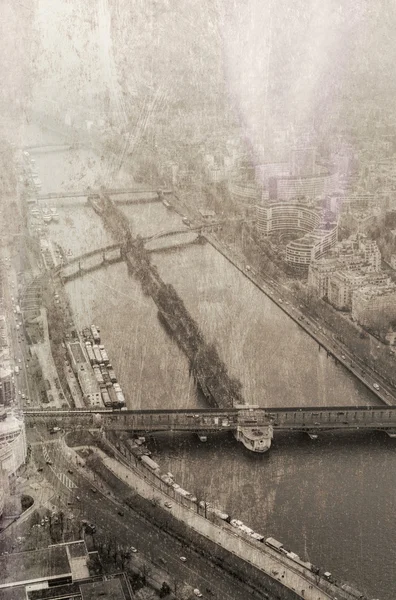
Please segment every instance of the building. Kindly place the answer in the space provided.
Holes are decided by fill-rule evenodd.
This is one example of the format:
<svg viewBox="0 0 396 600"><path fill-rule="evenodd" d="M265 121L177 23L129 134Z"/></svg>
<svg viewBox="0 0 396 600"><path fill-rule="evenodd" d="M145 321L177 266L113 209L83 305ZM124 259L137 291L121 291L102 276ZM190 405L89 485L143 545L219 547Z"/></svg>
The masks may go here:
<svg viewBox="0 0 396 600"><path fill-rule="evenodd" d="M53 600L63 598L73 598L73 600L91 600L99 598L103 600L132 600L133 593L128 580L124 573L117 573L103 577L97 576L91 578L88 567L90 556L83 540L62 543L39 549L0 556L0 572L2 576L0 582L0 600Z"/></svg>
<svg viewBox="0 0 396 600"><path fill-rule="evenodd" d="M263 193L263 187L252 181L244 181L241 180L229 182L228 187L230 193L233 200L248 212L255 209L253 208L261 198Z"/></svg>
<svg viewBox="0 0 396 600"><path fill-rule="evenodd" d="M354 291L366 285L385 285L390 279L383 273L366 273L363 271L347 271L338 271L332 274L329 279L328 290L328 300L336 309L341 310L350 311L352 307L352 295Z"/></svg>
<svg viewBox="0 0 396 600"><path fill-rule="evenodd" d="M369 239L362 234L358 235L352 236L347 240L336 243L329 254L325 257L313 260L309 265L308 278L308 285L315 293L319 298L327 298L330 278L337 272L346 271L359 271L363 273L380 272L381 268L381 254L375 241Z"/></svg>
<svg viewBox="0 0 396 600"><path fill-rule="evenodd" d="M266 236L275 233L306 233L310 232L320 225L321 219L320 212L315 208L307 204L299 203L273 203L256 206L256 226L261 235Z"/></svg>
<svg viewBox="0 0 396 600"><path fill-rule="evenodd" d="M4 507L8 496L9 494L9 486L8 477L6 473L0 468L0 520L2 516L4 511Z"/></svg>
<svg viewBox="0 0 396 600"><path fill-rule="evenodd" d="M14 387L12 381L13 370L10 353L8 342L6 320L4 316L0 316L0 404L4 404L6 407L10 405L14 396Z"/></svg>
<svg viewBox="0 0 396 600"><path fill-rule="evenodd" d="M320 258L330 250L337 243L338 229L337 222L331 219L327 222L323 222L321 212L311 204L304 202L289 202L287 203L275 203L256 206L256 227L262 236L267 236L273 234L285 234L289 235L302 234L300 238L289 242L286 247L286 263L298 268L308 268L311 261Z"/></svg>
<svg viewBox="0 0 396 600"><path fill-rule="evenodd" d="M294 147L291 152L290 162L291 164L291 173L298 176L308 176L314 174L316 171L316 148L310 147Z"/></svg>
<svg viewBox="0 0 396 600"><path fill-rule="evenodd" d="M294 267L308 269L311 262L322 257L331 250L337 241L338 231L338 226L336 222L324 224L299 239L289 242L286 247L286 262Z"/></svg>
<svg viewBox="0 0 396 600"><path fill-rule="evenodd" d="M396 324L396 285L388 280L380 284L372 285L367 285L354 291L352 297L352 319L367 329L378 330L387 330L391 324Z"/></svg>
<svg viewBox="0 0 396 600"><path fill-rule="evenodd" d="M334 172L326 167L318 167L317 171L309 175L292 175L284 177L272 177L269 181L269 198L273 201L287 201L297 197L303 197L309 199L313 199L319 196L330 194L337 190L339 184L338 173Z"/></svg>
<svg viewBox="0 0 396 600"><path fill-rule="evenodd" d="M103 408L103 403L101 397L100 388L82 345L79 341L67 342L67 348L72 368L77 378L84 398L92 407Z"/></svg>
<svg viewBox="0 0 396 600"><path fill-rule="evenodd" d="M358 239L359 246L359 250L364 253L364 262L371 266L373 271L379 272L381 269L381 254L376 242L364 236L359 236Z"/></svg>
<svg viewBox="0 0 396 600"><path fill-rule="evenodd" d="M6 473L8 477L15 475L20 466L25 462L27 454L27 446L24 419L21 417L17 416L11 412L6 412L5 407L1 405L0 410L0 469Z"/></svg>

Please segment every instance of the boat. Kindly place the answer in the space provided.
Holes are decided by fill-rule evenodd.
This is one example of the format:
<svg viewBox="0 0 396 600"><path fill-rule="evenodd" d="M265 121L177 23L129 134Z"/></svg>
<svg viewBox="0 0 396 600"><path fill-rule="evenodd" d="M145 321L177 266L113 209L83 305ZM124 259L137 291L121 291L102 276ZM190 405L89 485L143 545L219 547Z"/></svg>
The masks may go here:
<svg viewBox="0 0 396 600"><path fill-rule="evenodd" d="M59 216L56 210L57 209L53 207L50 209L50 213L52 217L53 221L58 222L59 220Z"/></svg>
<svg viewBox="0 0 396 600"><path fill-rule="evenodd" d="M235 438L243 444L248 449L254 452L261 453L268 451L271 445L271 441L273 436L273 429L272 425L268 425L259 427L251 427L237 426L237 429L234 433Z"/></svg>
<svg viewBox="0 0 396 600"><path fill-rule="evenodd" d="M206 442L207 440L207 436L205 435L198 434L198 437L201 442Z"/></svg>
<svg viewBox="0 0 396 600"><path fill-rule="evenodd" d="M52 221L52 215L47 206L42 209L43 222L48 223Z"/></svg>
<svg viewBox="0 0 396 600"><path fill-rule="evenodd" d="M102 215L104 211L104 209L102 205L101 207L100 197L96 195L94 195L88 197L88 203L91 204L91 205L93 209L98 215Z"/></svg>

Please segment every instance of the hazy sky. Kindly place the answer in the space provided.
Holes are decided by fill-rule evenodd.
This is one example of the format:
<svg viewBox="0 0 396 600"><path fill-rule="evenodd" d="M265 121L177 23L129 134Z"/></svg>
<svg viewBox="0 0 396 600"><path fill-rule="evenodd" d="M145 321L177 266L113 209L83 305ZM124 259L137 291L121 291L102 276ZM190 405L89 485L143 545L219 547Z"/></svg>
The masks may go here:
<svg viewBox="0 0 396 600"><path fill-rule="evenodd" d="M343 104L349 104L358 110L363 98L380 98L395 89L393 73L396 57L394 34L396 3L390 0L373 3L366 0L197 0L68 0L37 0L35 28L38 40L36 97L50 98L60 106L93 107L97 99L109 95L111 109L116 111L122 124L136 93L154 95L160 90L169 102L181 101L187 107L226 94L257 149L266 144L265 127L303 129L338 115Z"/></svg>

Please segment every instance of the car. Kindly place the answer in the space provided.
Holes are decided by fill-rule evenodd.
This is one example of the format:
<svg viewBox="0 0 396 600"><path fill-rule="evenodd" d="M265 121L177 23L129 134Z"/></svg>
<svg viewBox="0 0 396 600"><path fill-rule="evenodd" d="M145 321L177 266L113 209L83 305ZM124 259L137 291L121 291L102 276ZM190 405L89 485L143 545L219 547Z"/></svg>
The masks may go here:
<svg viewBox="0 0 396 600"><path fill-rule="evenodd" d="M165 501L164 506L169 509L172 508L172 504L170 502L166 502Z"/></svg>
<svg viewBox="0 0 396 600"><path fill-rule="evenodd" d="M91 489L90 487L91 492L93 493L97 493L97 490L96 489L92 487Z"/></svg>
<svg viewBox="0 0 396 600"><path fill-rule="evenodd" d="M346 359L345 355L341 355L341 357L344 361Z"/></svg>
<svg viewBox="0 0 396 600"><path fill-rule="evenodd" d="M203 597L203 596L199 589L197 588L193 590L194 595L198 597Z"/></svg>
<svg viewBox="0 0 396 600"><path fill-rule="evenodd" d="M124 516L124 512L122 510L118 510L118 515L120 516Z"/></svg>
<svg viewBox="0 0 396 600"><path fill-rule="evenodd" d="M180 559L180 561L185 562L187 561L187 558L183 556L181 556Z"/></svg>
<svg viewBox="0 0 396 600"><path fill-rule="evenodd" d="M50 466L52 465L52 461L50 460L46 460L46 464Z"/></svg>
<svg viewBox="0 0 396 600"><path fill-rule="evenodd" d="M43 467L39 467L37 470L38 472L42 472L43 471Z"/></svg>
<svg viewBox="0 0 396 600"><path fill-rule="evenodd" d="M375 389L378 391L380 388L379 384L377 383L373 383L374 390Z"/></svg>
<svg viewBox="0 0 396 600"><path fill-rule="evenodd" d="M76 496L76 500L79 502L81 502L81 498L78 496Z"/></svg>
<svg viewBox="0 0 396 600"><path fill-rule="evenodd" d="M130 548L130 552L135 553L139 552L138 551L135 547L131 546Z"/></svg>
<svg viewBox="0 0 396 600"><path fill-rule="evenodd" d="M68 469L68 473L71 474L73 474L73 471L70 469Z"/></svg>

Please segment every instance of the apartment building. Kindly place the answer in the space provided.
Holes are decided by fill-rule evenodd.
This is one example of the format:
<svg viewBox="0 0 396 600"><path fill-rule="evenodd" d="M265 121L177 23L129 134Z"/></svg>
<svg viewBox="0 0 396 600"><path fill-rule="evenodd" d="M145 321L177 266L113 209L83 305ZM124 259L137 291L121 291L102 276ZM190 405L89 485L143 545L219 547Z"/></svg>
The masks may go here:
<svg viewBox="0 0 396 600"><path fill-rule="evenodd" d="M373 285L385 285L390 279L383 273L367 273L363 271L350 271L337 271L330 276L328 286L328 301L338 310L350 311L352 307L352 295L354 291L368 284Z"/></svg>
<svg viewBox="0 0 396 600"><path fill-rule="evenodd" d="M396 322L396 285L389 280L383 284L367 285L353 291L351 307L351 313L353 320L366 328L376 330L387 329L391 323Z"/></svg>

